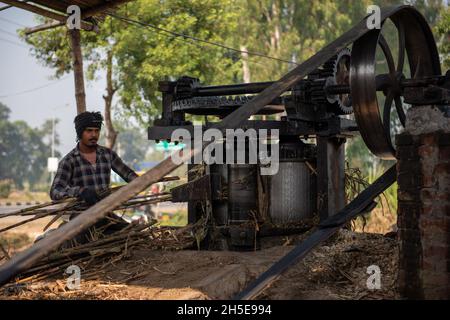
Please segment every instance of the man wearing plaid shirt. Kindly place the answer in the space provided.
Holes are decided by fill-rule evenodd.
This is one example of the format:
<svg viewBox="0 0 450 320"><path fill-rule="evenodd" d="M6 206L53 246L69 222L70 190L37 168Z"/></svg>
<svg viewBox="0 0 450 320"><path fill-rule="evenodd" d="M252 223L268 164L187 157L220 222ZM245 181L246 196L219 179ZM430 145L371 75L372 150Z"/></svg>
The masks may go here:
<svg viewBox="0 0 450 320"><path fill-rule="evenodd" d="M78 140L77 146L64 157L60 162L50 190L50 196L52 200L58 200L67 197L77 197L83 200L90 205L95 204L99 199L97 194L101 191L109 188L111 169L113 170L127 182L132 181L138 175L125 164L115 152L107 148L97 144L99 137L103 119L100 112L85 112L78 115L75 119L75 124Z"/></svg>
<svg viewBox="0 0 450 320"><path fill-rule="evenodd" d="M110 149L97 144L99 137L103 119L102 115L98 112L83 112L76 116L74 120L78 143L76 147L65 156L60 162L50 190L50 196L52 200L57 200L68 197L76 197L84 201L87 205L92 205L100 200L99 195L100 192L109 188L111 170L113 170L127 182L131 181L137 177L137 174L125 164L115 152ZM116 217L116 223L110 227L108 223L108 218L101 220L97 223L93 227L77 236L74 240L79 243L84 243L90 240L89 235L90 231L103 227L108 224L108 228L103 231L105 233L110 233L121 229L127 225L125 221ZM110 215L109 219L114 218Z"/></svg>

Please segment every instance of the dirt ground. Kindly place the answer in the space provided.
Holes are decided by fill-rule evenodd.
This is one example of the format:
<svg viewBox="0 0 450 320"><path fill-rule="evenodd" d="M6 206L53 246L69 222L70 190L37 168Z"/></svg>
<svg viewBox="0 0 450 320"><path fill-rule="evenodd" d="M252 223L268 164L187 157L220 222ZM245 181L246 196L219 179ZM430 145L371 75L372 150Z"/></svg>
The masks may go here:
<svg viewBox="0 0 450 320"><path fill-rule="evenodd" d="M208 251L185 250L181 251L169 251L137 249L131 252L127 257L115 262L110 260L100 272L82 271L80 290L69 290L66 286L66 276L63 269L59 278L30 284L18 285L0 289L0 299L229 299L242 290L253 280L289 251L308 234L292 237L265 238L262 243L262 250L252 252ZM395 283L397 268L397 241L381 234L358 233L342 229L337 235L313 251L302 261L288 270L284 275L262 293L258 298L263 299L396 299ZM22 238L20 250L30 245L32 238L47 221L40 221L6 234L7 242L12 244L12 239ZM381 273L381 290L371 290L367 289L367 268L372 265L379 266ZM29 235L28 239L20 236L21 232ZM0 225L11 223L5 219Z"/></svg>

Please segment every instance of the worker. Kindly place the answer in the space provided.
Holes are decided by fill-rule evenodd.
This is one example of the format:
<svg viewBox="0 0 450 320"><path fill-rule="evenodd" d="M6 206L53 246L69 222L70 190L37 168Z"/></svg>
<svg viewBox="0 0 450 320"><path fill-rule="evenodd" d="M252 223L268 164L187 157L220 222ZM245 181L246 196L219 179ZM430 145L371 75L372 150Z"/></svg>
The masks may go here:
<svg viewBox="0 0 450 320"><path fill-rule="evenodd" d="M100 112L84 112L77 115L74 120L77 137L77 146L65 156L60 162L50 190L50 197L53 201L69 197L77 197L89 206L93 205L100 200L99 193L109 188L110 182L111 169L127 182L129 182L139 176L133 170L128 167L114 151L108 148L98 145L98 142L103 121L103 118ZM116 223L112 224L102 232L110 233L116 230L119 230L129 224L124 220L114 216ZM91 228L75 238L76 242L80 243L84 243L90 240L89 235L93 229ZM109 217L101 220L92 227L98 229L110 223L109 223L113 216L109 214ZM70 219L75 218L73 214Z"/></svg>

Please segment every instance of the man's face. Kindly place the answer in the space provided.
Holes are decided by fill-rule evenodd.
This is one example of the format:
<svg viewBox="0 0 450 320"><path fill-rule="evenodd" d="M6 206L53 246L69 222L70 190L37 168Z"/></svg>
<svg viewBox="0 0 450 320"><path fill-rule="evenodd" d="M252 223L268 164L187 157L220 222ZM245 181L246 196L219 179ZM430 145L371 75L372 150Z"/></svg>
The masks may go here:
<svg viewBox="0 0 450 320"><path fill-rule="evenodd" d="M83 131L82 136L80 141L86 146L89 147L95 147L97 146L97 142L99 138L100 133L100 129L98 128L92 127L88 127Z"/></svg>

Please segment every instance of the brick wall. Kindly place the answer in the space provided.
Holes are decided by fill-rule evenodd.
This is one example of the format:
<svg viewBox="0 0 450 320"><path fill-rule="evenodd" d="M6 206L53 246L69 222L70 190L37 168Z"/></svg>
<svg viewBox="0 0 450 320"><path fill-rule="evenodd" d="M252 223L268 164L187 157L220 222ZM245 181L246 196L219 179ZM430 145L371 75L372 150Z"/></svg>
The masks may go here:
<svg viewBox="0 0 450 320"><path fill-rule="evenodd" d="M450 133L438 132L415 135L405 132L396 137L397 152L398 190L398 211L399 253L399 268L398 277L399 291L402 297L410 299L450 299Z"/></svg>

